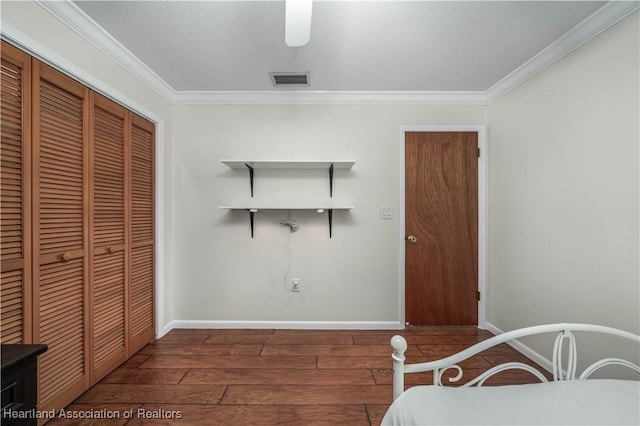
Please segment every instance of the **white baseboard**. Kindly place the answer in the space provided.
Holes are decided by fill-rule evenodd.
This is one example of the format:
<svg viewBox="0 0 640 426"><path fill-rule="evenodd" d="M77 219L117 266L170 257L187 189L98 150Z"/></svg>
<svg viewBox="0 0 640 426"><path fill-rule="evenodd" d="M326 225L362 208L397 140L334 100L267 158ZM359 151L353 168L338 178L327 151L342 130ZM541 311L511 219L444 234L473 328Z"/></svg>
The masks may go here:
<svg viewBox="0 0 640 426"><path fill-rule="evenodd" d="M172 325L172 321L164 326L156 327L156 339L163 337L165 335L174 328Z"/></svg>
<svg viewBox="0 0 640 426"><path fill-rule="evenodd" d="M196 320L173 320L165 326L165 333L175 328L187 328L196 329L200 328L225 329L235 328L242 329L322 329L330 330L345 329L356 330L360 329L365 330L379 329L386 330L393 330L404 329L403 325L397 322L371 322L345 321L347 322L333 321L218 321Z"/></svg>
<svg viewBox="0 0 640 426"><path fill-rule="evenodd" d="M553 365L551 361L530 348L524 344L517 340L513 340L505 343L508 344L531 360L535 362L548 371L551 372L553 371ZM491 332L496 335L502 334L505 332L500 329L494 325L489 322L486 322L486 328Z"/></svg>

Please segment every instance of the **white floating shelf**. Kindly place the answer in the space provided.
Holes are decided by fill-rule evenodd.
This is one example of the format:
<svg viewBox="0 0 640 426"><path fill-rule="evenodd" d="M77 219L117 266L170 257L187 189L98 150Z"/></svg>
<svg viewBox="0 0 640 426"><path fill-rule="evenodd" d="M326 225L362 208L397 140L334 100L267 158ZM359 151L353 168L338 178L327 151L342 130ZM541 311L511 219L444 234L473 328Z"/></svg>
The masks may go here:
<svg viewBox="0 0 640 426"><path fill-rule="evenodd" d="M332 238L333 210L350 210L354 208L353 206L303 206L281 205L272 205L268 206L262 205L235 205L233 206L219 206L220 209L233 210L244 210L249 212L250 221L251 237L252 239L254 236L254 215L260 211L275 210L313 210L319 213L323 213L326 211L328 215L329 231L329 237Z"/></svg>
<svg viewBox="0 0 640 426"><path fill-rule="evenodd" d="M324 170L328 171L329 177L329 189L331 198L333 194L333 177L335 169L346 170L351 169L356 161L277 161L265 160L261 161L239 160L219 160L232 169L248 170L249 174L251 197L253 197L254 177L255 170Z"/></svg>
<svg viewBox="0 0 640 426"><path fill-rule="evenodd" d="M248 166L254 169L288 170L327 170L333 165L334 170L335 169L347 170L352 168L356 161L284 161L280 160L276 161L266 160L257 161L247 160L219 160L224 164L233 169L247 169Z"/></svg>
<svg viewBox="0 0 640 426"><path fill-rule="evenodd" d="M264 210L320 210L350 210L354 208L354 206L343 206L339 205L335 206L303 206L281 205L274 206L274 205L266 206L268 205L236 205L232 206L219 206L220 209L233 210L253 210L257 211Z"/></svg>

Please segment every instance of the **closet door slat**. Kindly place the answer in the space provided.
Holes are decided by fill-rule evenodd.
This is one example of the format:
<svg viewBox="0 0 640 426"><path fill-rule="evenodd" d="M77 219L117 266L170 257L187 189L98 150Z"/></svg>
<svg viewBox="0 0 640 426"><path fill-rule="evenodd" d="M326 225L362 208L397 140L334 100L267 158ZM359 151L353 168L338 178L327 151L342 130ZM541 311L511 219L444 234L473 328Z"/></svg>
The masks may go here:
<svg viewBox="0 0 640 426"><path fill-rule="evenodd" d="M31 260L31 171L30 166L31 144L31 59L27 54L2 41L1 48L0 75L0 223L0 259L1 263L0 282L0 341L4 344L32 343Z"/></svg>
<svg viewBox="0 0 640 426"><path fill-rule="evenodd" d="M58 392L79 382L84 382L85 371L84 358L84 284L83 259L76 259L71 261L49 264L42 267L39 275L40 287L40 324L39 339L49 345L49 350L40 357L41 363L40 384L40 397L43 402L51 400ZM59 282L56 275L64 271L70 275L70 285L60 288Z"/></svg>
<svg viewBox="0 0 640 426"><path fill-rule="evenodd" d="M154 189L154 154L155 134L153 124L135 115L132 115L131 138L131 178L130 183L131 205L131 228L130 232L131 246L130 268L129 319L130 328L129 335L130 351L134 353L155 337L154 308L154 269L155 265L154 252Z"/></svg>
<svg viewBox="0 0 640 426"><path fill-rule="evenodd" d="M1 331L3 344L16 344L23 343L23 282L24 278L22 268L2 273L0 277L2 284L1 290L2 294L1 306L2 312L2 327Z"/></svg>
<svg viewBox="0 0 640 426"><path fill-rule="evenodd" d="M60 409L82 393L89 386L88 361L88 224L88 153L89 89L46 65L34 60L33 71L33 99L34 141L33 150L34 276L34 341L48 345L48 351L40 356L39 389L39 409ZM66 155L48 155L56 152L62 146Z"/></svg>
<svg viewBox="0 0 640 426"><path fill-rule="evenodd" d="M91 242L92 252L91 285L92 317L91 324L92 356L92 383L95 383L110 371L126 360L127 352L126 323L126 239L125 204L126 200L125 173L127 113L124 108L99 95L93 94L93 123L91 139L92 173L91 218Z"/></svg>

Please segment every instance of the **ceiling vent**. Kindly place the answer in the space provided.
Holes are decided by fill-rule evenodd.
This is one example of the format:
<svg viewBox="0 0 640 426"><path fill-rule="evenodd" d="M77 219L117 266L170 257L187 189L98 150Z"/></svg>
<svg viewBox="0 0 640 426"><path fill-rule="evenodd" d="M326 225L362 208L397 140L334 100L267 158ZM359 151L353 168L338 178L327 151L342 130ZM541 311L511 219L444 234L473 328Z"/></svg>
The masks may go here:
<svg viewBox="0 0 640 426"><path fill-rule="evenodd" d="M275 73L270 73L270 75L273 85L280 88L287 87L310 87L310 73L308 72L303 73L283 72L277 72Z"/></svg>

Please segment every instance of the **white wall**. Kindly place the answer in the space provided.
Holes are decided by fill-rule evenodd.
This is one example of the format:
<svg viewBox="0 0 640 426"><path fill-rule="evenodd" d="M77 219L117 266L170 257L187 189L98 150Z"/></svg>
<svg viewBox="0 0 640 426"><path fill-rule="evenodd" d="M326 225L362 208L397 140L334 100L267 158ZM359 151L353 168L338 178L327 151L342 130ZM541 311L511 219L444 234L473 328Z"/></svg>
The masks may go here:
<svg viewBox="0 0 640 426"><path fill-rule="evenodd" d="M175 317L182 320L205 321L230 321L234 324L259 321L322 322L348 326L399 325L399 250L400 126L414 124L485 124L486 107L298 106L176 106L174 110L174 172L175 238L171 254L175 264L175 291L171 296L175 305ZM353 170L335 172L334 199L329 199L327 172L272 172L256 171L254 200L250 198L248 172L232 170L220 163L219 159L270 160L356 160ZM278 223L288 217L287 211L256 215L255 238L251 240L248 213L221 211L217 206L251 202L260 203L315 201L351 204L356 207L350 212L334 212L333 238L329 240L326 214L296 211L291 214L301 226L294 234ZM392 205L395 216L393 220L379 220L379 205ZM301 293L291 293L285 289L291 277L303 279Z"/></svg>
<svg viewBox="0 0 640 426"><path fill-rule="evenodd" d="M489 266L488 273L489 291L488 322L503 330L550 322L584 322L608 325L638 333L640 329L639 236L639 94L639 16L637 12L632 15L489 106ZM531 341L531 347L543 354L549 354L547 342ZM632 355L639 359L637 349Z"/></svg>
<svg viewBox="0 0 640 426"><path fill-rule="evenodd" d="M157 123L158 143L160 150L157 154L160 184L158 197L162 204L158 210L160 243L165 238L166 247L171 244L171 229L163 223L170 224L171 206L170 185L162 185L162 181L171 179L171 105L162 97L117 63L35 3L30 1L12 2L1 1L0 6L3 34L10 37L24 48L88 85L104 93ZM161 294L170 283L170 260L161 243L159 253L158 282L162 284ZM158 309L159 329L172 319L172 301L166 300ZM163 221L166 216L169 220Z"/></svg>
<svg viewBox="0 0 640 426"><path fill-rule="evenodd" d="M158 307L159 331L173 320L238 321L273 321L362 323L375 324L399 323L398 276L400 133L401 125L442 124L486 124L486 108L351 106L249 106L241 107L173 106L128 71L33 2L1 2L2 32L40 57L152 119L160 122L159 196L163 202L158 211L164 243L159 249L159 292L165 299ZM287 215L257 215L255 240L250 239L247 214L222 212L217 205L248 200L248 183L245 173L231 171L217 161L222 157L292 159L351 159L358 162L351 172L336 172L334 201L356 205L352 213L334 212L334 237L329 240L326 214L294 213L302 228L293 235L278 224ZM294 173L256 176L256 200L272 201L271 193L283 198L329 201L326 176L321 173ZM302 291L296 295L284 290L285 279L302 278ZM379 220L379 205L392 205L396 218L385 221Z"/></svg>
<svg viewBox="0 0 640 426"><path fill-rule="evenodd" d="M318 321L386 323L399 321L398 280L400 129L402 125L487 124L486 107L302 106L172 106L142 82L32 2L1 2L3 32L9 26L20 34L18 41L37 52L50 54L69 70L89 77L90 82L163 123L164 163L157 164L166 183L162 188L165 244L160 269L166 303L159 308L163 326L171 320L238 321ZM607 324L639 332L638 125L638 12L489 106L489 269L487 318L501 330L550 321L583 321ZM249 201L247 173L230 170L218 162L220 158L279 159L346 159L358 162L351 172L336 172L334 201L354 204L352 213L335 213L334 237L329 240L326 215L294 212L301 229L293 234L278 224L287 214L257 215L255 238L250 239L247 214L220 211L218 205ZM328 201L326 177L317 172L260 173L256 178L256 202L299 198ZM285 291L285 280L302 278L302 290L298 295ZM392 205L396 218L388 221L378 219L381 204Z"/></svg>

